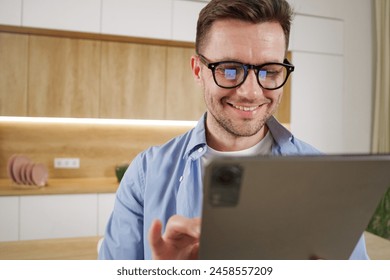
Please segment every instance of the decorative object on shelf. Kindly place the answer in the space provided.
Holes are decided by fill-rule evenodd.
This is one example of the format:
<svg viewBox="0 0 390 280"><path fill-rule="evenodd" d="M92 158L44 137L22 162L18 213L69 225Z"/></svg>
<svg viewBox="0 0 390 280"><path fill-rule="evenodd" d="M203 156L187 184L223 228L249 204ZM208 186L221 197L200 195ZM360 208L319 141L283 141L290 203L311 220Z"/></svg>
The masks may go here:
<svg viewBox="0 0 390 280"><path fill-rule="evenodd" d="M130 164L124 163L122 164L120 164L115 167L115 172L118 182L120 182L129 165Z"/></svg>
<svg viewBox="0 0 390 280"><path fill-rule="evenodd" d="M48 171L46 166L41 163L37 163L33 162L30 158L24 155L13 155L8 159L7 169L8 175L11 179L14 182L18 185L26 187L28 186L35 187L43 187L47 185L48 175Z"/></svg>

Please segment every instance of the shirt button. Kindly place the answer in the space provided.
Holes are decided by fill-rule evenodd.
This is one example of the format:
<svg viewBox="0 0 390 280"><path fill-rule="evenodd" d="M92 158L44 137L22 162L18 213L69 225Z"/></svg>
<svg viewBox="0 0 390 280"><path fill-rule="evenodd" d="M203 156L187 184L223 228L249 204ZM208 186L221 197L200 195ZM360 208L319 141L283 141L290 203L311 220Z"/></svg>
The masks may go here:
<svg viewBox="0 0 390 280"><path fill-rule="evenodd" d="M183 178L183 176L180 176L179 181L180 182L182 182Z"/></svg>
<svg viewBox="0 0 390 280"><path fill-rule="evenodd" d="M198 150L199 153L203 152L204 148L203 150L203 147L200 147Z"/></svg>

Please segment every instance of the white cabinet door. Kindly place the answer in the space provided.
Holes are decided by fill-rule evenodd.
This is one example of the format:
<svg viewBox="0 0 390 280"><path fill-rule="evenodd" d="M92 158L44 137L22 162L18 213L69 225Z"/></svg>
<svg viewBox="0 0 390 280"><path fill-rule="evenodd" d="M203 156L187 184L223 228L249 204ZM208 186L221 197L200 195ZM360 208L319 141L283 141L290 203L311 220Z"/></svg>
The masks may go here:
<svg viewBox="0 0 390 280"><path fill-rule="evenodd" d="M101 32L105 34L112 34L163 39L171 39L172 7L172 0L103 0L102 11L102 28Z"/></svg>
<svg viewBox="0 0 390 280"><path fill-rule="evenodd" d="M56 238L78 237L87 236L97 236L97 194L81 194L79 195L53 195L31 196L22 196L20 199L20 240L26 240L35 239Z"/></svg>
<svg viewBox="0 0 390 280"><path fill-rule="evenodd" d="M112 212L114 207L115 197L115 193L108 193L104 194L98 194L98 233L99 237L104 235L106 226L109 218Z"/></svg>
<svg viewBox="0 0 390 280"><path fill-rule="evenodd" d="M0 241L14 241L18 240L19 230L19 197L15 196L11 196L9 197L5 196L0 198Z"/></svg>
<svg viewBox="0 0 390 280"><path fill-rule="evenodd" d="M22 0L0 0L0 24L11 25L21 25L22 5Z"/></svg>
<svg viewBox="0 0 390 280"><path fill-rule="evenodd" d="M197 21L199 14L201 10L207 3L203 2L179 0L175 0L173 6L173 40L186 41L195 42Z"/></svg>
<svg viewBox="0 0 390 280"><path fill-rule="evenodd" d="M344 97L343 90L344 85L343 72L343 56L309 53L293 52L293 62L296 68L292 75L291 102L291 129L295 136L309 143L325 153L344 153L342 122L343 116Z"/></svg>
<svg viewBox="0 0 390 280"><path fill-rule="evenodd" d="M101 4L101 0L85 0L81 1L75 0L23 0L23 17L22 22L23 26L65 30L90 32L100 33Z"/></svg>
<svg viewBox="0 0 390 280"><path fill-rule="evenodd" d="M342 20L321 18L320 17L300 15L295 15L292 25L290 39L290 50L295 51L309 52L340 55L343 55L344 51L344 24Z"/></svg>
<svg viewBox="0 0 390 280"><path fill-rule="evenodd" d="M311 16L297 15L294 20L292 29L290 49L292 50L292 62L295 66L295 70L291 76L292 81L291 94L291 128L295 136L311 144L323 152L328 153L341 153L345 151L344 142L343 118L344 98L344 26L343 21Z"/></svg>

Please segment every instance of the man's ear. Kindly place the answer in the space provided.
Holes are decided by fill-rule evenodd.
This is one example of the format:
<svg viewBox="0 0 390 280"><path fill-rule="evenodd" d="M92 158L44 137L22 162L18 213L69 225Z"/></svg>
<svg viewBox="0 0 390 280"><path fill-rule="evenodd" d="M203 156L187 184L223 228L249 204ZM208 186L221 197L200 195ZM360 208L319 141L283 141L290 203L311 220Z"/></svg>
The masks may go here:
<svg viewBox="0 0 390 280"><path fill-rule="evenodd" d="M191 58L191 64L192 72L194 79L197 83L200 83L201 81L201 68L200 61L198 57L198 56L193 55Z"/></svg>

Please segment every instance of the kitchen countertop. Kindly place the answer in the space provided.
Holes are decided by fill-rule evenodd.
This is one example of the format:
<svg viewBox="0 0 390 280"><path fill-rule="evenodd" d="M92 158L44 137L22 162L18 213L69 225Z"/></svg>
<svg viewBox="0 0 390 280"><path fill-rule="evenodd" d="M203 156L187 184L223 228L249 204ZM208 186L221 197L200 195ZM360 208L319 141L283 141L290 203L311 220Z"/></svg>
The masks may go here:
<svg viewBox="0 0 390 280"><path fill-rule="evenodd" d="M34 240L22 241L0 242L0 260L97 260L97 246L99 238L101 237L95 236L93 237L67 238L56 239Z"/></svg>
<svg viewBox="0 0 390 280"><path fill-rule="evenodd" d="M64 194L78 194L101 193L115 193L119 184L115 177L103 177L101 178L75 178L69 179L61 178L53 178L48 180L47 186L39 188L34 186L20 185L14 183L9 179L0 179L0 196L9 196L32 195L41 195Z"/></svg>
<svg viewBox="0 0 390 280"><path fill-rule="evenodd" d="M378 236L366 231L364 234L366 242L367 250L369 257L374 260L390 260L390 240Z"/></svg>
<svg viewBox="0 0 390 280"><path fill-rule="evenodd" d="M100 238L98 235L93 237L68 238L56 239L35 240L4 242L0 242L0 260L66 260L97 260L97 245ZM365 231L366 242L368 254L372 260L390 260L390 240L385 239Z"/></svg>

